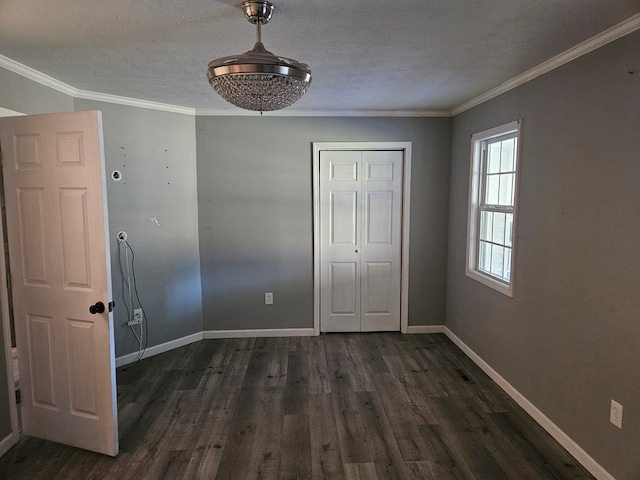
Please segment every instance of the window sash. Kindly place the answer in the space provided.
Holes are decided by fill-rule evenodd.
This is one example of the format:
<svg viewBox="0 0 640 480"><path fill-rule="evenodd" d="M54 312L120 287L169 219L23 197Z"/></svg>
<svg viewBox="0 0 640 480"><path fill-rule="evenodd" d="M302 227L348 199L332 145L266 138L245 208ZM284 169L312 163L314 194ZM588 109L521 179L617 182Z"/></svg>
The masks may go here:
<svg viewBox="0 0 640 480"><path fill-rule="evenodd" d="M480 188L480 197L478 203L479 207L486 207L491 206L495 208L503 208L510 207L512 210L515 203L515 182L517 170L517 132L512 132L489 139L485 139L480 142L481 153ZM489 164L492 159L489 156L493 147L498 144L502 145L510 140L513 140L513 150L511 154L511 167L503 170L504 156L502 150L500 157L500 166L497 172L489 168ZM498 182L497 198L500 199L501 181L509 176L510 185L509 194L510 200L508 203L494 202L487 202L487 188L490 178L496 178Z"/></svg>

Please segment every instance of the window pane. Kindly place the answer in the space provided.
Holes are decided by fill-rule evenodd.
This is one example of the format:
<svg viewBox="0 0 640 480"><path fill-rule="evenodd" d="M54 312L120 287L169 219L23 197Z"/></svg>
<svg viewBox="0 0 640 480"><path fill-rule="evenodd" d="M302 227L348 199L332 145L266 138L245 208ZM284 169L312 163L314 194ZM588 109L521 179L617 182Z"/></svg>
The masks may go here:
<svg viewBox="0 0 640 480"><path fill-rule="evenodd" d="M493 212L486 211L482 211L481 217L480 234L480 239L490 241L492 240L493 232Z"/></svg>
<svg viewBox="0 0 640 480"><path fill-rule="evenodd" d="M503 279L508 282L510 281L511 275L511 254L512 250L509 248L505 248L504 265L504 272Z"/></svg>
<svg viewBox="0 0 640 480"><path fill-rule="evenodd" d="M492 245L491 264L491 274L501 279L503 274L504 252L504 247Z"/></svg>
<svg viewBox="0 0 640 480"><path fill-rule="evenodd" d="M509 172L514 171L514 163L515 143L515 139L511 138L502 142L501 157L501 172Z"/></svg>
<svg viewBox="0 0 640 480"><path fill-rule="evenodd" d="M485 272L490 273L491 257L491 249L492 245L483 241L481 241L479 245L479 250L478 265L478 269Z"/></svg>
<svg viewBox="0 0 640 480"><path fill-rule="evenodd" d="M487 175L486 181L485 204L490 205L494 205L498 204L500 183L499 179L500 175Z"/></svg>
<svg viewBox="0 0 640 480"><path fill-rule="evenodd" d="M505 228L506 214L504 213L497 212L494 214L493 231L493 239L492 237L493 242L504 245L505 243Z"/></svg>
<svg viewBox="0 0 640 480"><path fill-rule="evenodd" d="M488 144L488 148L487 155L488 153L487 173L500 173L501 153L501 149L500 142L496 142Z"/></svg>
<svg viewBox="0 0 640 480"><path fill-rule="evenodd" d="M505 236L505 240L504 244L508 247L512 247L513 231L513 214L505 214L506 218Z"/></svg>
<svg viewBox="0 0 640 480"><path fill-rule="evenodd" d="M499 205L504 205L513 206L513 194L514 174L503 174L499 175L500 179L499 192Z"/></svg>

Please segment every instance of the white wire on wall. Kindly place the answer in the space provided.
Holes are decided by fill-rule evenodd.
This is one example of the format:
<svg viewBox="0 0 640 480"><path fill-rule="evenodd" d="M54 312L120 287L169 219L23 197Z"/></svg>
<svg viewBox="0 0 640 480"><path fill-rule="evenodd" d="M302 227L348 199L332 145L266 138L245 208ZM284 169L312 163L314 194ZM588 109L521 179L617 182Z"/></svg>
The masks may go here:
<svg viewBox="0 0 640 480"><path fill-rule="evenodd" d="M131 246L126 239L118 239L118 253L120 270L122 275L122 296L125 309L127 313L127 323L138 343L138 355L136 362L141 360L147 347L148 341L148 328L146 315L138 294L135 272L135 254ZM142 311L141 323L134 323L134 310L139 307Z"/></svg>

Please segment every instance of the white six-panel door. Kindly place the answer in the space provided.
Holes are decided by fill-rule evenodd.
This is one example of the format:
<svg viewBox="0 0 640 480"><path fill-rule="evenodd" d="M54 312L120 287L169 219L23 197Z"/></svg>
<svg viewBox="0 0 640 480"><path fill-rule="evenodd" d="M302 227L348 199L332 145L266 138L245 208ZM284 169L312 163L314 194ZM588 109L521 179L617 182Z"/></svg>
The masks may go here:
<svg viewBox="0 0 640 480"><path fill-rule="evenodd" d="M117 408L115 376L115 359L112 316L107 309L111 294L109 247L105 234L107 221L101 115L98 111L0 118L0 130L14 314L20 371L23 433L110 455L118 454ZM88 308L98 302L104 303L105 312L92 314Z"/></svg>
<svg viewBox="0 0 640 480"><path fill-rule="evenodd" d="M320 199L320 328L322 332L375 331L400 331L401 254L403 162L404 151L398 150L361 151L357 150L328 150L320 152Z"/></svg>

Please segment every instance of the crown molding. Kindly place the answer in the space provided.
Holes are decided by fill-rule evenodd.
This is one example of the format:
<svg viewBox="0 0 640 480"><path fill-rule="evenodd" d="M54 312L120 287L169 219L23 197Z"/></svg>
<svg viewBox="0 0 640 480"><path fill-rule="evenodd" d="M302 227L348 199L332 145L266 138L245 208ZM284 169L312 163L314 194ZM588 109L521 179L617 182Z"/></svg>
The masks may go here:
<svg viewBox="0 0 640 480"><path fill-rule="evenodd" d="M568 63L575 59L599 48L628 34L640 29L640 13L639 13L558 55L486 92L456 107L451 110L452 115L455 116L461 113L496 97L504 93L528 82L552 70Z"/></svg>
<svg viewBox="0 0 640 480"><path fill-rule="evenodd" d="M452 117L451 110L305 110L291 109L264 112L261 116L278 117ZM207 108L205 109L196 109L196 116L260 116L260 112L237 109L215 109Z"/></svg>
<svg viewBox="0 0 640 480"><path fill-rule="evenodd" d="M84 99L149 109L189 115L195 115L195 109L191 108L156 102L89 91L80 90L34 69L0 54L0 67L4 68L35 82L72 97L75 99Z"/></svg>
<svg viewBox="0 0 640 480"><path fill-rule="evenodd" d="M0 117L13 116L22 116L26 114L1 107L0 107Z"/></svg>
<svg viewBox="0 0 640 480"><path fill-rule="evenodd" d="M78 90L74 96L76 98L116 104L149 109L195 116L196 110L192 108L144 100L133 98L82 90Z"/></svg>
<svg viewBox="0 0 640 480"><path fill-rule="evenodd" d="M77 89L58 80L9 58L3 55L0 55L0 66L17 74L60 92L74 97L78 91Z"/></svg>

